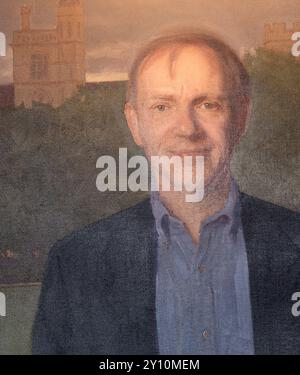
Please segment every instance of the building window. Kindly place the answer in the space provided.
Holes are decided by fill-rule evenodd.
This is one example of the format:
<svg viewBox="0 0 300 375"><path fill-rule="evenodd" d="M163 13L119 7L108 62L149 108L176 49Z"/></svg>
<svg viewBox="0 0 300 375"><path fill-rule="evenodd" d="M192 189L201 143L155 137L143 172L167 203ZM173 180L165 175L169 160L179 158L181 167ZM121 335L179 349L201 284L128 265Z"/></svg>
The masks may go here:
<svg viewBox="0 0 300 375"><path fill-rule="evenodd" d="M68 26L68 37L71 38L72 36L72 25L69 21Z"/></svg>
<svg viewBox="0 0 300 375"><path fill-rule="evenodd" d="M47 79L48 73L48 55L44 54L35 54L31 56L31 78L34 80L40 80Z"/></svg>
<svg viewBox="0 0 300 375"><path fill-rule="evenodd" d="M60 46L58 50L59 61L62 61L64 57L63 50L64 49Z"/></svg>
<svg viewBox="0 0 300 375"><path fill-rule="evenodd" d="M63 38L63 26L61 23L58 28L59 30L60 38Z"/></svg>

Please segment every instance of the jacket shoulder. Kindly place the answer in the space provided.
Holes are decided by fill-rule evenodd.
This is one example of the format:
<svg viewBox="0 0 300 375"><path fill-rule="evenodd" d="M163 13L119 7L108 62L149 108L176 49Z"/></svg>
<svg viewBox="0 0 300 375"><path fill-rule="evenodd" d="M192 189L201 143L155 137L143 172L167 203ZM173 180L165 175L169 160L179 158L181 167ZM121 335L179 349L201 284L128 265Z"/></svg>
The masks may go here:
<svg viewBox="0 0 300 375"><path fill-rule="evenodd" d="M275 228L280 228L299 248L300 244L300 214L297 212L281 206L261 199L256 197L251 196L245 193L241 193L241 201L242 211L244 216L244 220L247 222L253 219L258 223L264 226L267 225L271 225Z"/></svg>
<svg viewBox="0 0 300 375"><path fill-rule="evenodd" d="M150 198L148 198L130 207L121 210L108 216L104 217L99 220L71 233L63 238L57 241L50 250L49 256L55 255L60 257L69 258L84 255L104 250L109 242L118 234L118 236L126 235L128 231L134 232L140 225L147 225L152 216Z"/></svg>

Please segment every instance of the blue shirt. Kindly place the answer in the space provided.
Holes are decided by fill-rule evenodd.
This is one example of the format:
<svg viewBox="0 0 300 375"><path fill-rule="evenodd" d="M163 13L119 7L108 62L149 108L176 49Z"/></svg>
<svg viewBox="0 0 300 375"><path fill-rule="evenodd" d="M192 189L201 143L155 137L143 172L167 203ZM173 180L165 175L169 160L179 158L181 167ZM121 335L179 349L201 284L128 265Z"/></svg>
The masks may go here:
<svg viewBox="0 0 300 375"><path fill-rule="evenodd" d="M230 193L223 210L206 219L199 230L200 240L199 246L194 244L182 221L170 215L168 211L160 199L158 192L151 192L151 203L158 233L158 266L156 280L156 313L159 347L160 354L168 355L231 354L254 354L247 256L240 216L239 192L236 183L232 178Z"/></svg>

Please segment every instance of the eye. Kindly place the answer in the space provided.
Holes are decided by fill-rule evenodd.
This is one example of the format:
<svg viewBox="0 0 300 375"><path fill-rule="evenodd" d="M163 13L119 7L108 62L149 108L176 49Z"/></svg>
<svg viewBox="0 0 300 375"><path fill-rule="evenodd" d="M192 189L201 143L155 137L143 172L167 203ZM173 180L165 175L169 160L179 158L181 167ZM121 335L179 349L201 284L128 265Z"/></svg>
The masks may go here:
<svg viewBox="0 0 300 375"><path fill-rule="evenodd" d="M166 110L167 109L166 105L162 104L157 104L159 105L155 105L154 108L156 110L160 112L162 112Z"/></svg>
<svg viewBox="0 0 300 375"><path fill-rule="evenodd" d="M221 109L221 105L219 103L215 102L204 102L199 105L200 110L201 109L202 109L210 111L216 111Z"/></svg>

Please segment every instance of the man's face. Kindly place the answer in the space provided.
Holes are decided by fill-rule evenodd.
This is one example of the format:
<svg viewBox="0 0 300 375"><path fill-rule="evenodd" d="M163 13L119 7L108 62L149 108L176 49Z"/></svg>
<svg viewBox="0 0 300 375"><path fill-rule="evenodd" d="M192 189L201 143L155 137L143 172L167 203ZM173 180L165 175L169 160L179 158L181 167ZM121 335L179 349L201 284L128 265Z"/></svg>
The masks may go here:
<svg viewBox="0 0 300 375"><path fill-rule="evenodd" d="M229 100L228 85L221 66L215 54L211 49L188 46L175 50L170 49L159 51L146 62L139 74L137 85L137 95L135 107L130 106L125 111L128 123L136 143L143 148L148 158L154 155L161 156L165 155L169 157L176 155L182 156L189 155L204 155L205 186L208 186L216 178L221 176L224 170L228 167L231 154L231 138L232 130L230 105Z"/></svg>

